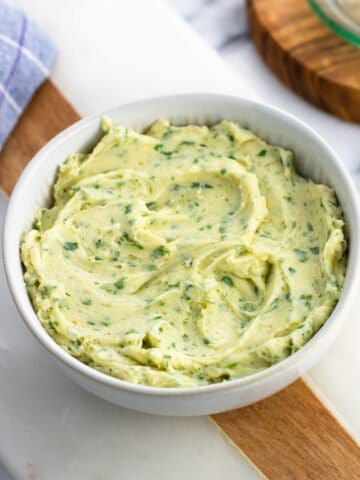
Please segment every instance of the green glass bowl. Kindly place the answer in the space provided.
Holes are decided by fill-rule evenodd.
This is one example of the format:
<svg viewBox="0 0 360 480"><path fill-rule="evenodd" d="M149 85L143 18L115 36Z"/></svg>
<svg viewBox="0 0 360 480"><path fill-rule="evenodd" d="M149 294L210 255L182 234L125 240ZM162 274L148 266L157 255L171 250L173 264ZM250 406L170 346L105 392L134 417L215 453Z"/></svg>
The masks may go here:
<svg viewBox="0 0 360 480"><path fill-rule="evenodd" d="M325 23L334 31L348 41L360 47L360 0L308 0L310 5L315 12L321 19Z"/></svg>

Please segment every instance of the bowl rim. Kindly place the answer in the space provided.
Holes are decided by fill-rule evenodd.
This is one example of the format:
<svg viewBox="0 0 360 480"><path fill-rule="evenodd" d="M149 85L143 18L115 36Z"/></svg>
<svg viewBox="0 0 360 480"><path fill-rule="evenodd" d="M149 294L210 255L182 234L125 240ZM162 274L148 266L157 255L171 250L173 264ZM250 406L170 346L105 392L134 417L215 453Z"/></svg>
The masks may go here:
<svg viewBox="0 0 360 480"><path fill-rule="evenodd" d="M300 364L302 359L330 334L345 317L356 291L356 286L360 280L360 208L357 202L357 190L350 175L333 150L318 133L297 117L279 108L263 102L232 95L213 93L194 92L151 97L127 103L81 119L59 133L43 146L33 157L22 172L11 195L6 213L3 231L3 255L6 278L17 309L28 328L46 350L58 360L74 371L101 385L118 391L123 390L136 394L154 396L175 396L200 395L231 390L257 383ZM348 191L351 207L355 214L352 225L348 225L357 241L352 241L349 252L343 290L336 306L324 324L307 343L296 352L281 361L254 374L217 383L190 387L160 387L134 383L111 376L95 369L81 362L61 348L43 328L28 297L26 302L20 290L24 283L23 276L19 277L11 266L17 262L21 263L19 249L15 250L12 239L12 219L16 216L18 203L22 201L22 193L28 177L34 171L45 161L52 148L97 120L100 125L101 117L105 115L110 117L119 110L147 104L170 101L181 98L195 101L208 98L220 101L231 101L239 104L260 108L270 116L276 116L288 121L292 128L299 129L320 145Z"/></svg>

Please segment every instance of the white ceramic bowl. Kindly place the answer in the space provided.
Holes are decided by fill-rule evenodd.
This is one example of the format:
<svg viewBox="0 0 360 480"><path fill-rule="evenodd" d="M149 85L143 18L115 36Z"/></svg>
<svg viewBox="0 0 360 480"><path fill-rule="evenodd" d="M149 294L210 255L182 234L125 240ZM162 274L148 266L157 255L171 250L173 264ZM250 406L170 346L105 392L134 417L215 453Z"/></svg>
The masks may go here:
<svg viewBox="0 0 360 480"><path fill-rule="evenodd" d="M247 127L271 143L278 144L291 149L296 153L296 166L301 173L319 182L331 185L335 189L346 218L349 243L349 262L342 295L335 309L325 324L309 342L292 356L261 372L242 378L226 382L193 388L161 388L132 384L99 372L80 362L61 349L45 331L38 320L26 291L19 251L19 246L23 233L31 229L36 208L48 204L57 168L74 151L86 151L99 139L101 115L96 115L78 122L58 135L37 153L22 174L10 199L4 229L4 261L8 283L18 309L28 327L44 348L44 352L58 364L69 377L89 391L109 401L128 408L151 413L167 415L197 415L213 413L244 406L262 399L278 391L293 381L316 362L335 338L347 316L349 306L358 289L360 276L360 220L357 193L349 175L335 154L316 133L296 118L282 111L263 104L236 97L208 94L186 94L151 99L122 106L103 113L117 123L143 130L159 117L168 117L174 124L187 124L192 123L211 124L222 119L234 120Z"/></svg>

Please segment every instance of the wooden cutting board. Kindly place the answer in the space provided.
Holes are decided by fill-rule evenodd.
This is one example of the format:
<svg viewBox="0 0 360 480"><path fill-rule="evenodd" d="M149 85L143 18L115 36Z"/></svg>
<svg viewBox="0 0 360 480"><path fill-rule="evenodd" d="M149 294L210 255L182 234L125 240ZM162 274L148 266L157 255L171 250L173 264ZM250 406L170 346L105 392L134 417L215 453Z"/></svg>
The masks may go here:
<svg viewBox="0 0 360 480"><path fill-rule="evenodd" d="M228 437L265 476L271 480L353 480L360 479L360 449L354 440L334 418L304 381L300 379L281 392L263 401L251 406L211 416L211 418ZM0 155L0 186L9 196L20 173L38 149L59 132L78 120L80 116L50 81L46 81L33 98Z"/></svg>
<svg viewBox="0 0 360 480"><path fill-rule="evenodd" d="M248 0L248 16L253 40L260 54L273 72L289 87L295 92L308 100L315 105L346 120L360 122L360 49L344 40L323 23L310 7L307 0Z"/></svg>

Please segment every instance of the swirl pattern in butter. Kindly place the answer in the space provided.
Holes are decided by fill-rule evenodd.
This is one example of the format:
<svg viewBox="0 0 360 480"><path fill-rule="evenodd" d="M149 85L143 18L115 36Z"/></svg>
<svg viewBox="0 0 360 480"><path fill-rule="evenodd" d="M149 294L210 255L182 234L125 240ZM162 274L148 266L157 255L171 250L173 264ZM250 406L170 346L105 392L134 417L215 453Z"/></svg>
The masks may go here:
<svg viewBox="0 0 360 480"><path fill-rule="evenodd" d="M293 167L293 154L285 149L267 144L250 131L232 122L224 121L214 126L173 126L166 120L159 120L144 134L103 121L105 134L90 154L75 153L60 167L53 190L54 202L52 208L39 210L34 229L25 235L21 250L26 284L40 322L57 343L76 358L96 369L127 381L155 386L178 387L195 386L228 380L258 372L285 358L303 346L319 329L330 315L340 295L346 267L346 246L342 213L332 189L301 177Z"/></svg>

